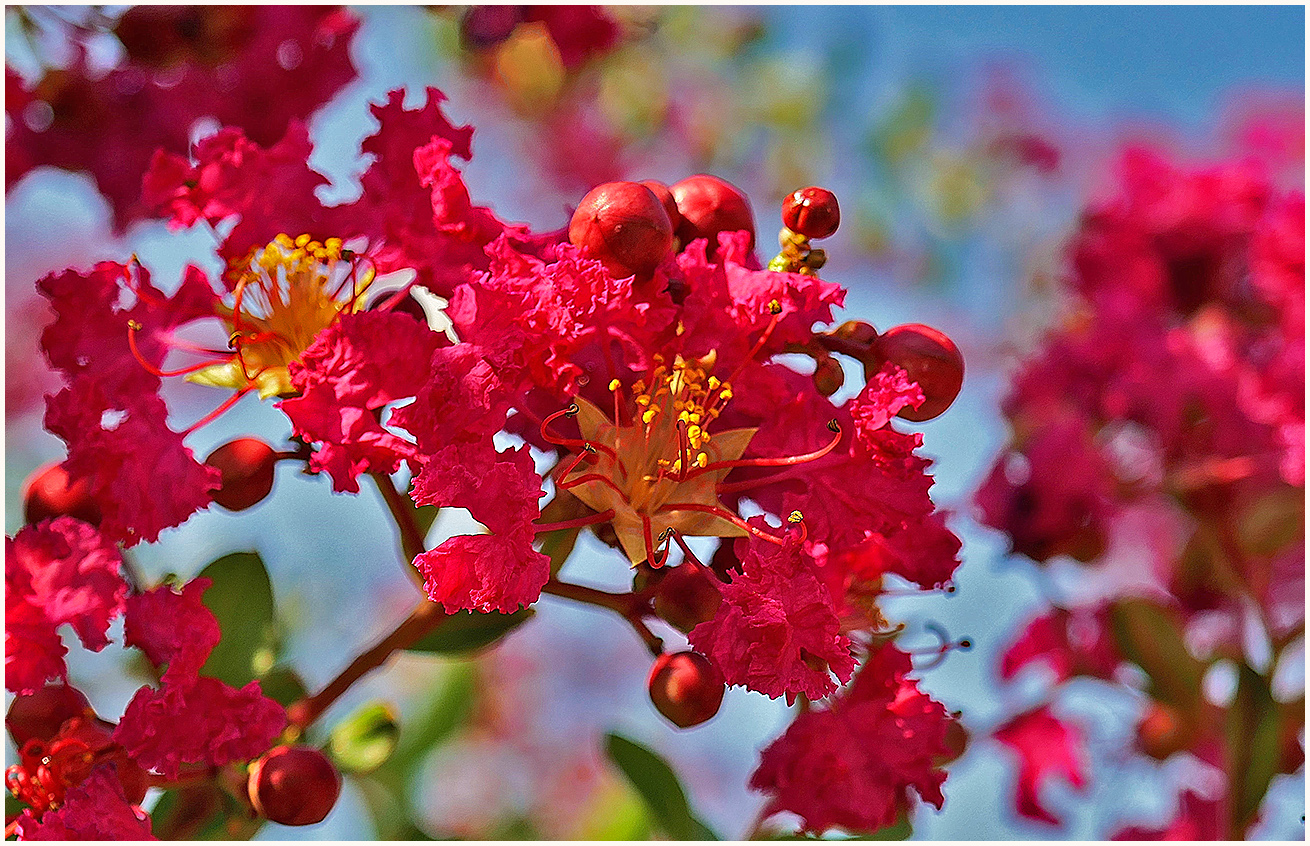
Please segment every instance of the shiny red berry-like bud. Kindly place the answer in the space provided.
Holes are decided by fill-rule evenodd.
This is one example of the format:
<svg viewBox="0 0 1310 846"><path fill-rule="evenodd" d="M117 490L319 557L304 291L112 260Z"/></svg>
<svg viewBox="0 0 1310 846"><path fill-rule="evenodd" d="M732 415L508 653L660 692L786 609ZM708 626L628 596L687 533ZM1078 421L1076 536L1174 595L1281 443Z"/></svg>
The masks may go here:
<svg viewBox="0 0 1310 846"><path fill-rule="evenodd" d="M341 775L322 751L306 746L280 746L269 751L251 766L248 779L249 798L257 813L273 822L295 826L316 824L322 821L333 808L340 794L342 783Z"/></svg>
<svg viewBox="0 0 1310 846"><path fill-rule="evenodd" d="M617 276L649 273L670 253L673 242L673 227L663 203L650 188L635 182L610 182L596 187L585 196L572 217L569 228L569 240L588 256L600 261Z"/></svg>
<svg viewBox="0 0 1310 846"><path fill-rule="evenodd" d="M918 409L908 406L901 409L897 416L916 422L931 420L944 412L953 402L962 387L964 368L963 358L957 347L946 335L935 329L919 324L908 324L892 328L879 336L875 346L883 359L894 363L907 371L910 379L917 382L926 397Z"/></svg>
<svg viewBox="0 0 1310 846"><path fill-rule="evenodd" d="M673 185L670 190L682 220L675 233L683 245L699 238L708 238L707 255L713 255L716 249L718 232L746 230L750 235L749 249L754 247L755 230L752 212L745 194L725 180L706 174L699 174L685 179Z"/></svg>
<svg viewBox="0 0 1310 846"><path fill-rule="evenodd" d="M51 463L36 470L25 483L23 494L25 522L32 524L51 517L68 516L93 524L98 524L101 519L100 509L92 497L89 480L81 478L71 482L69 475L59 463Z"/></svg>
<svg viewBox="0 0 1310 846"><path fill-rule="evenodd" d="M722 597L716 585L717 581L711 574L691 564L685 563L668 570L659 584L653 601L656 614L684 633L688 632L698 624L712 618L719 607Z"/></svg>
<svg viewBox="0 0 1310 846"><path fill-rule="evenodd" d="M796 190L784 200L782 207L782 217L784 225L792 231L811 239L825 238L835 233L840 224L840 212L836 196L831 191L816 187L809 187Z"/></svg>
<svg viewBox="0 0 1310 846"><path fill-rule="evenodd" d="M239 511L251 507L264 499L271 490L274 479L275 452L268 444L256 438L238 438L219 447L206 459L205 464L220 471L221 479L220 488L212 492L214 502L230 511Z"/></svg>
<svg viewBox="0 0 1310 846"><path fill-rule="evenodd" d="M523 7L515 5L477 5L469 7L462 19L460 26L460 38L465 47L475 49L485 49L496 45L508 39L516 27L523 21L524 15Z"/></svg>
<svg viewBox="0 0 1310 846"><path fill-rule="evenodd" d="M668 186L656 180L644 180L639 183L649 189L660 201L669 217L674 231L676 232L681 223L681 216L678 210L677 204Z"/></svg>
<svg viewBox="0 0 1310 846"><path fill-rule="evenodd" d="M840 363L831 356L825 356L818 361L812 378L816 388L822 396L831 396L839 390L844 385L844 372Z"/></svg>
<svg viewBox="0 0 1310 846"><path fill-rule="evenodd" d="M81 692L65 684L48 685L29 695L18 695L11 704L6 716L6 725L16 746L20 748L28 741L33 739L45 741L55 737L65 722L74 717L88 717L91 713L90 703Z"/></svg>
<svg viewBox="0 0 1310 846"><path fill-rule="evenodd" d="M650 697L657 710L666 718L679 727L688 728L705 722L718 713L725 690L725 683L721 673L706 657L695 652L687 651L674 654L662 654L654 662L648 685Z"/></svg>

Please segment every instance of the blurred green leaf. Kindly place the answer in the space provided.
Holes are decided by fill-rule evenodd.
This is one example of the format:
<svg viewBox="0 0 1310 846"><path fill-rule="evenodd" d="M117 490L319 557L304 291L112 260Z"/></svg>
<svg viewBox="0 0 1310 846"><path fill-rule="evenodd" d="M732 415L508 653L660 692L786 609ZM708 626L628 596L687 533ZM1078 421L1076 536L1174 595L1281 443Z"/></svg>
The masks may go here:
<svg viewBox="0 0 1310 846"><path fill-rule="evenodd" d="M1229 711L1229 747L1237 756L1233 772L1239 774L1240 784L1235 786L1235 818L1242 833L1252 824L1269 785L1279 766L1281 754L1281 731L1279 710L1271 694L1269 681L1244 663L1240 666L1238 686L1234 702Z"/></svg>
<svg viewBox="0 0 1310 846"><path fill-rule="evenodd" d="M292 669L284 665L274 667L259 678L264 695L285 706L308 696L308 691L301 677Z"/></svg>
<svg viewBox="0 0 1310 846"><path fill-rule="evenodd" d="M1111 608L1112 628L1119 647L1125 656L1139 665L1151 679L1151 695L1160 701L1177 706L1188 712L1194 712L1201 705L1201 683L1206 665L1191 655L1183 641L1181 623L1173 610L1156 602L1140 598L1129 598L1115 603Z"/></svg>
<svg viewBox="0 0 1310 846"><path fill-rule="evenodd" d="M270 579L261 557L253 552L227 554L206 566L198 576L212 579L213 585L205 592L203 603L217 617L223 636L202 669L202 674L216 678L235 687L240 687L270 670L275 661L279 645L274 601Z"/></svg>
<svg viewBox="0 0 1310 846"><path fill-rule="evenodd" d="M647 840L651 838L650 815L645 802L625 780L607 785L597 796L590 800L591 811L579 829L572 834L579 840L593 841L600 840L615 840L626 841Z"/></svg>
<svg viewBox="0 0 1310 846"><path fill-rule="evenodd" d="M414 510L415 516L414 515L415 523L421 536L426 537L437 517L439 513L439 507L434 505L416 506Z"/></svg>
<svg viewBox="0 0 1310 846"><path fill-rule="evenodd" d="M394 752L383 765L369 774L352 778L361 786L373 817L379 840L432 839L419 829L414 821L415 812L409 805L410 787L428 755L450 737L466 720L472 709L474 682L472 667L466 664L452 664L422 711L404 723Z"/></svg>
<svg viewBox="0 0 1310 846"><path fill-rule="evenodd" d="M465 610L450 615L430 633L408 647L408 651L429 653L452 654L470 653L489 646L531 618L535 612L532 608L525 608L510 614L492 613L477 613Z"/></svg>
<svg viewBox="0 0 1310 846"><path fill-rule="evenodd" d="M673 840L716 840L721 839L691 812L684 789L675 773L665 761L649 748L614 733L608 733L606 737L606 751L611 760L617 765L648 806L654 822Z"/></svg>
<svg viewBox="0 0 1310 846"><path fill-rule="evenodd" d="M266 821L261 818L251 818L248 807L237 802L231 795L212 784L204 784L191 787L166 791L151 811L152 834L162 840L248 840L256 834Z"/></svg>
<svg viewBox="0 0 1310 846"><path fill-rule="evenodd" d="M400 730L394 709L385 702L375 701L362 706L335 726L330 734L328 752L343 772L362 773L370 772L381 766L393 753L398 742Z"/></svg>

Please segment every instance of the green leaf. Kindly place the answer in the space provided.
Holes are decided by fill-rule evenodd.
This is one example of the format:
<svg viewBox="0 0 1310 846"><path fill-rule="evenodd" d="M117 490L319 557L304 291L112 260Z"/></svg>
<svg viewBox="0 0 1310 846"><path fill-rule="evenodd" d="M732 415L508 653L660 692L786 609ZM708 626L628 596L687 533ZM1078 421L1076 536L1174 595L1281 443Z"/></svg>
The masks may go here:
<svg viewBox="0 0 1310 846"><path fill-rule="evenodd" d="M1156 699L1192 712L1201 706L1201 683L1206 665L1191 655L1184 644L1181 623L1175 611L1154 601L1138 598L1130 598L1115 603L1111 609L1112 628L1119 647L1125 656L1139 665L1151 679L1151 693Z"/></svg>
<svg viewBox="0 0 1310 846"><path fill-rule="evenodd" d="M284 665L274 667L265 674L259 678L263 694L284 706L289 705L308 696L308 690L302 679L294 670Z"/></svg>
<svg viewBox="0 0 1310 846"><path fill-rule="evenodd" d="M439 507L434 505L416 506L414 510L414 519L420 535L425 538L430 530L439 513Z"/></svg>
<svg viewBox="0 0 1310 846"><path fill-rule="evenodd" d="M330 735L328 752L343 772L361 773L371 772L381 766L393 754L399 739L400 729L394 709L386 703L378 701L365 704L335 726Z"/></svg>
<svg viewBox="0 0 1310 846"><path fill-rule="evenodd" d="M202 669L202 674L216 678L235 687L240 687L270 670L275 662L279 646L275 607L270 579L261 557L253 552L227 554L206 566L199 575L212 580L213 584L205 593L203 602L218 620L223 637Z"/></svg>
<svg viewBox="0 0 1310 846"><path fill-rule="evenodd" d="M649 748L614 733L608 733L606 737L606 751L611 760L618 766L647 805L653 820L670 838L680 840L719 840L718 836L691 813L684 789L671 767Z"/></svg>
<svg viewBox="0 0 1310 846"><path fill-rule="evenodd" d="M1238 686L1233 706L1229 711L1229 748L1238 755L1233 772L1240 774L1236 794L1236 819L1240 832L1244 832L1253 822L1273 777L1278 770L1281 756L1281 730L1279 709L1271 694L1269 681L1244 663L1240 668Z"/></svg>
<svg viewBox="0 0 1310 846"><path fill-rule="evenodd" d="M462 611L450 615L431 632L409 647L409 651L446 654L459 654L473 652L491 645L532 617L536 611L526 608L509 614Z"/></svg>

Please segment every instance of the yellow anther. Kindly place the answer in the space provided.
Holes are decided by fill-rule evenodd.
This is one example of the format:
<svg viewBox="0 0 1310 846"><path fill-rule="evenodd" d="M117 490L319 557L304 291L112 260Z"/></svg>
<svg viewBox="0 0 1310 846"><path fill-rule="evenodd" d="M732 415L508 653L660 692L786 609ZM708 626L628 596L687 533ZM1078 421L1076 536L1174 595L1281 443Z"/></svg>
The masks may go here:
<svg viewBox="0 0 1310 846"><path fill-rule="evenodd" d="M722 384L720 380L716 377L710 376L707 382L708 388L712 391L718 388Z"/></svg>
<svg viewBox="0 0 1310 846"><path fill-rule="evenodd" d="M781 314L782 310L781 303L776 299L774 299L769 302L768 307L770 314L775 315Z"/></svg>
<svg viewBox="0 0 1310 846"><path fill-rule="evenodd" d="M692 425L688 427L687 434L688 438L694 441L700 437L702 433L701 427L697 425Z"/></svg>
<svg viewBox="0 0 1310 846"><path fill-rule="evenodd" d="M134 331L142 331L143 326L140 322L134 319L130 319L127 324L129 328Z"/></svg>
<svg viewBox="0 0 1310 846"><path fill-rule="evenodd" d="M802 522L803 517L802 513L798 510L792 512L788 517L788 522L793 524Z"/></svg>
<svg viewBox="0 0 1310 846"><path fill-rule="evenodd" d="M726 402L732 398L733 393L730 387L726 386L719 392L719 397Z"/></svg>
<svg viewBox="0 0 1310 846"><path fill-rule="evenodd" d="M658 407L651 407L642 413L642 420L644 424L649 424L659 412Z"/></svg>
<svg viewBox="0 0 1310 846"><path fill-rule="evenodd" d="M702 414L699 412L691 412L687 414L687 418L688 422L695 424L699 424L702 420Z"/></svg>
<svg viewBox="0 0 1310 846"><path fill-rule="evenodd" d="M621 384L619 379L616 378L611 380L608 386L608 391L614 392L619 389Z"/></svg>
<svg viewBox="0 0 1310 846"><path fill-rule="evenodd" d="M295 247L302 248L309 244L312 238L307 234L301 234L294 240Z"/></svg>
<svg viewBox="0 0 1310 846"><path fill-rule="evenodd" d="M324 247L331 252L338 252L342 249L343 243L340 238L332 237L325 240Z"/></svg>
<svg viewBox="0 0 1310 846"><path fill-rule="evenodd" d="M285 233L279 233L274 240L275 243L287 249L291 249L294 245L294 243L290 237L290 236Z"/></svg>
<svg viewBox="0 0 1310 846"><path fill-rule="evenodd" d="M641 406L649 406L651 402L650 395L642 394L636 397L636 403Z"/></svg>
<svg viewBox="0 0 1310 846"><path fill-rule="evenodd" d="M706 453L700 451L695 459L695 464L699 467L704 468L708 463L708 457Z"/></svg>

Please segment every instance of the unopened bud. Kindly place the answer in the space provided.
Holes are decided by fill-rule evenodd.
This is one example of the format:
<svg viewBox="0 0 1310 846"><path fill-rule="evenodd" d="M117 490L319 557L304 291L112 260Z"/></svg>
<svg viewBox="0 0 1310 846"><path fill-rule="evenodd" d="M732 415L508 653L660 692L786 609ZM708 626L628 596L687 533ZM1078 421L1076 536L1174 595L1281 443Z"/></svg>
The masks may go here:
<svg viewBox="0 0 1310 846"><path fill-rule="evenodd" d="M31 524L49 518L61 516L70 516L89 523L98 525L101 519L101 512L91 493L90 481L84 477L73 481L59 463L52 463L35 470L25 484L23 494L25 522Z"/></svg>
<svg viewBox="0 0 1310 846"><path fill-rule="evenodd" d="M706 174L699 174L685 179L673 185L670 190L682 220L675 234L684 246L697 238L707 238L707 255L712 257L716 251L718 233L744 230L750 234L748 249L753 249L755 236L754 218L745 194L725 180Z"/></svg>
<svg viewBox="0 0 1310 846"><path fill-rule="evenodd" d="M677 567L670 568L658 586L654 601L655 613L681 631L688 632L698 624L712 618L717 610L722 599L713 576L693 564L684 563Z"/></svg>
<svg viewBox="0 0 1310 846"><path fill-rule="evenodd" d="M705 722L718 713L725 690L725 684L722 674L706 657L695 652L686 652L660 655L654 663L648 686L651 699L657 710L666 718L679 727L688 728Z"/></svg>
<svg viewBox="0 0 1310 846"><path fill-rule="evenodd" d="M274 479L275 452L268 444L256 438L238 438L219 447L206 459L205 464L220 471L220 488L212 492L214 502L230 511L239 511L251 507L261 501L270 493Z"/></svg>
<svg viewBox="0 0 1310 846"><path fill-rule="evenodd" d="M616 277L650 273L670 252L673 244L673 225L662 201L649 187L635 182L609 182L596 187L585 196L572 217L569 227L569 240L589 257L601 261Z"/></svg>
<svg viewBox="0 0 1310 846"><path fill-rule="evenodd" d="M925 396L924 402L917 409L907 405L898 412L898 417L917 422L927 421L940 415L951 405L962 387L964 368L963 358L955 344L946 335L935 329L918 324L908 324L891 328L877 338L877 351L884 360L892 362L907 371L910 379L918 383Z"/></svg>
<svg viewBox="0 0 1310 846"><path fill-rule="evenodd" d="M807 187L795 191L784 200L782 207L782 219L787 228L810 239L820 239L832 235L839 228L840 214L837 199L831 191L816 187Z"/></svg>
<svg viewBox="0 0 1310 846"><path fill-rule="evenodd" d="M340 794L342 782L339 772L321 751L307 746L279 746L268 752L251 766L248 779L249 797L257 813L270 820L286 825L311 825L321 822L333 808Z"/></svg>
<svg viewBox="0 0 1310 846"><path fill-rule="evenodd" d="M88 717L91 712L89 702L81 692L65 683L47 686L29 695L18 695L11 704L6 716L6 724L16 746L21 749L26 742L33 739L47 741L56 736L65 722L74 717Z"/></svg>
<svg viewBox="0 0 1310 846"><path fill-rule="evenodd" d="M830 356L826 356L818 360L816 368L812 378L816 388L820 394L826 397L831 396L839 390L844 383L844 372L840 362Z"/></svg>

